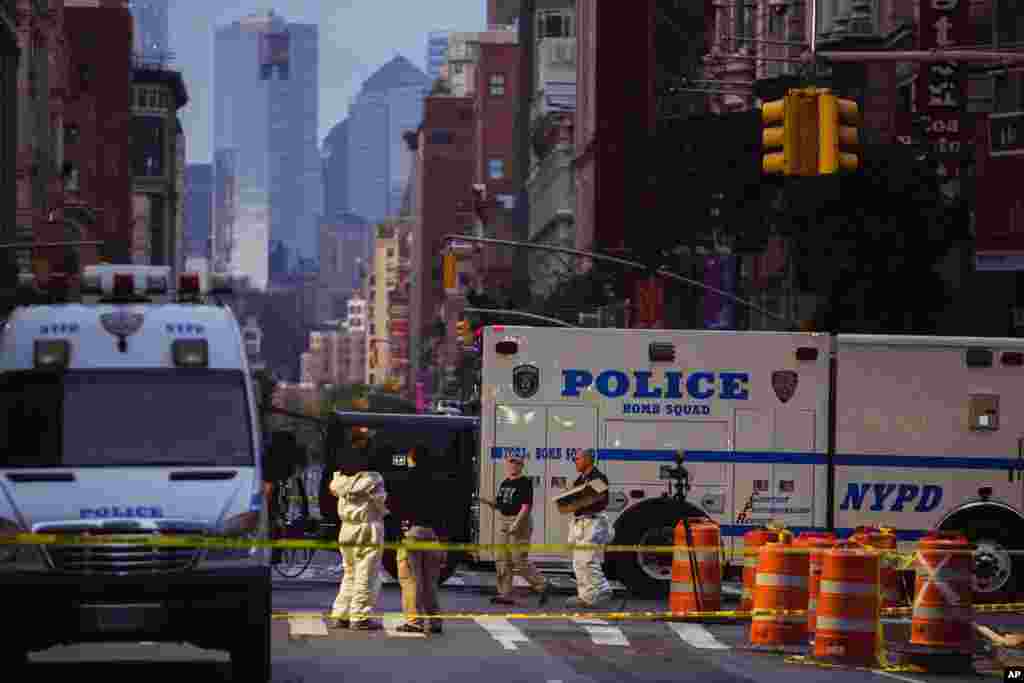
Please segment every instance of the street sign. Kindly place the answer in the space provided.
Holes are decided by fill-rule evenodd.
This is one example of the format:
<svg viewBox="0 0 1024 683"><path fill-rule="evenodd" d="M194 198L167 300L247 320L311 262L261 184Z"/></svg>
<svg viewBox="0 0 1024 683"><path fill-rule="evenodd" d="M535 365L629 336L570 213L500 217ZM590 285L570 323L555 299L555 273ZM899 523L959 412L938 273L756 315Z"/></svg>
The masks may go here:
<svg viewBox="0 0 1024 683"><path fill-rule="evenodd" d="M1024 154L1024 112L989 114L989 123L990 157L1018 155Z"/></svg>

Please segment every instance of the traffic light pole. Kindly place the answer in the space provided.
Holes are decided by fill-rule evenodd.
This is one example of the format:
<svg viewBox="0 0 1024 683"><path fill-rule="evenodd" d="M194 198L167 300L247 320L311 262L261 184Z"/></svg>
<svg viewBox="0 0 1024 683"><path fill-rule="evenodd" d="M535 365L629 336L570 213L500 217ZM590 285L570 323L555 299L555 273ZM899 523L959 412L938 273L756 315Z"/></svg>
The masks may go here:
<svg viewBox="0 0 1024 683"><path fill-rule="evenodd" d="M463 235L448 235L443 239L448 246L453 242L472 242L568 254L597 261L607 262L642 270L651 270L650 267L641 263L618 257L560 246ZM653 271L656 275L715 293L771 318L795 327L797 323L789 318L766 310L751 302L719 289L688 278L663 268L659 268Z"/></svg>

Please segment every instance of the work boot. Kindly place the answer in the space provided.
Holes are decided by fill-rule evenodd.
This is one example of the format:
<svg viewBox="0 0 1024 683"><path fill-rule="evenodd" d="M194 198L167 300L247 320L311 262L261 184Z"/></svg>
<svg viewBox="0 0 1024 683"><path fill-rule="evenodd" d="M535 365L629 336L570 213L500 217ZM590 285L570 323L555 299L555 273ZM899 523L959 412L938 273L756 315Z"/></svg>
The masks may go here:
<svg viewBox="0 0 1024 683"><path fill-rule="evenodd" d="M566 607L570 609L588 609L594 606L585 601L581 598L577 596L574 596L567 599L566 603Z"/></svg>
<svg viewBox="0 0 1024 683"><path fill-rule="evenodd" d="M350 621L344 618L330 617L326 620L328 628L339 629L348 629L350 625Z"/></svg>
<svg viewBox="0 0 1024 683"><path fill-rule="evenodd" d="M351 630L360 631L375 631L382 630L383 628L382 624L375 620L368 620L370 619L357 622L353 622L349 625Z"/></svg>
<svg viewBox="0 0 1024 683"><path fill-rule="evenodd" d="M425 633L424 629L421 625L405 623L398 626L395 630L400 633L419 634L423 634Z"/></svg>
<svg viewBox="0 0 1024 683"><path fill-rule="evenodd" d="M546 583L540 592L538 602L538 606L544 607L548 603L550 596L550 585Z"/></svg>
<svg viewBox="0 0 1024 683"><path fill-rule="evenodd" d="M438 622L432 623L430 627L430 633L435 634L441 634L443 631L442 624L439 620Z"/></svg>
<svg viewBox="0 0 1024 683"><path fill-rule="evenodd" d="M513 599L503 596L496 596L490 599L491 604L511 606L517 605Z"/></svg>

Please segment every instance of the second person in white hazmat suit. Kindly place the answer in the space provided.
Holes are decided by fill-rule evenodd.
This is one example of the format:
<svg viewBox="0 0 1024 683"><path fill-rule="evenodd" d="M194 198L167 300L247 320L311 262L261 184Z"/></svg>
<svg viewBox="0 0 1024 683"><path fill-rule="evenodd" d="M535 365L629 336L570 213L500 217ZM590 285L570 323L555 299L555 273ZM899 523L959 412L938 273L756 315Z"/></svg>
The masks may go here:
<svg viewBox="0 0 1024 683"><path fill-rule="evenodd" d="M343 578L330 615L331 626L356 630L380 630L383 625L369 617L378 600L382 582L382 547L385 537L383 520L387 514L385 481L380 473L370 471L370 443L354 438L353 448L346 452L329 486L330 491L338 498L338 512L340 520L339 541L343 564ZM345 547L350 544L366 544L370 547Z"/></svg>

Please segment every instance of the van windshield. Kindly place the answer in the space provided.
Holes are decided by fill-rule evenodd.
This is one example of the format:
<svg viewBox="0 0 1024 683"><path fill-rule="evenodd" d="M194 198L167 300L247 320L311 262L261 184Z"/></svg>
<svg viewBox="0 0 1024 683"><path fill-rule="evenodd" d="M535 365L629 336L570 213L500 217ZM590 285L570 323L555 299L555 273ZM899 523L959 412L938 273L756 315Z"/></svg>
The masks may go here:
<svg viewBox="0 0 1024 683"><path fill-rule="evenodd" d="M132 370L74 370L61 374L37 372L13 372L0 375L0 468L123 466L242 466L254 464L244 373L230 370Z"/></svg>

